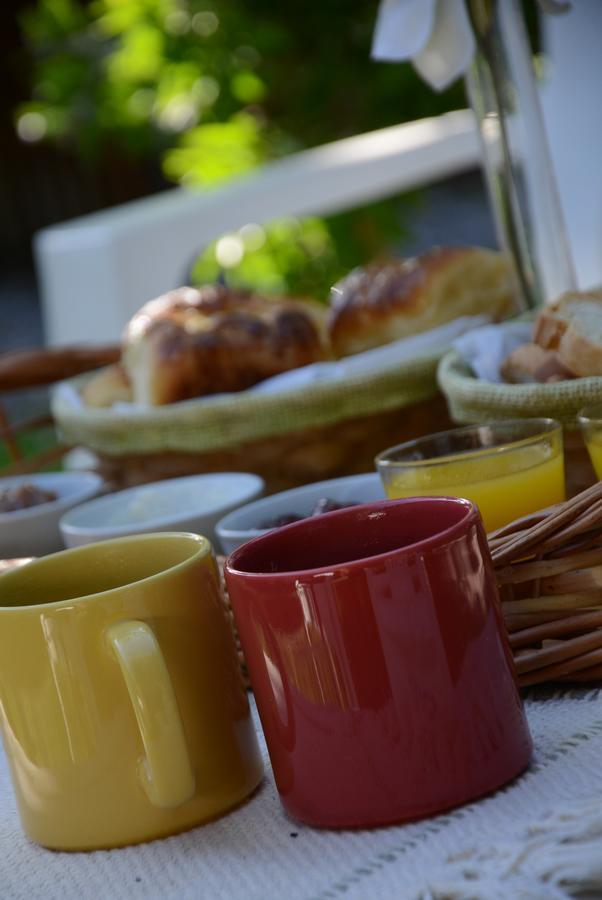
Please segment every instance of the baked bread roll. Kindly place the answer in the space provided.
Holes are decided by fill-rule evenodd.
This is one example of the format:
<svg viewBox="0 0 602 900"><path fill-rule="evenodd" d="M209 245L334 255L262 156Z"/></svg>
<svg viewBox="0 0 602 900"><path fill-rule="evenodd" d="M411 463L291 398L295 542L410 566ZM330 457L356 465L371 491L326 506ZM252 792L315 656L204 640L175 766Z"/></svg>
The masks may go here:
<svg viewBox="0 0 602 900"><path fill-rule="evenodd" d="M508 382L517 384L537 382L542 383L551 383L569 379L575 376L561 363L556 350L547 350L535 343L527 343L518 347L509 354L502 364L500 372L503 379Z"/></svg>
<svg viewBox="0 0 602 900"><path fill-rule="evenodd" d="M120 364L114 364L98 371L85 383L81 391L82 399L87 406L101 408L107 408L118 402L131 402L133 398L131 385L124 369Z"/></svg>
<svg viewBox="0 0 602 900"><path fill-rule="evenodd" d="M328 324L331 341L336 355L344 356L359 352L437 327L460 316L480 314L488 314L498 320L515 310L512 269L509 263L501 253L490 250L470 247L438 248L410 260L393 260L356 269L331 289L331 309Z"/></svg>
<svg viewBox="0 0 602 900"><path fill-rule="evenodd" d="M328 358L330 353L325 334L324 313L318 304L286 299L266 299L250 292L213 284L198 288L182 287L147 303L131 320L124 335L122 362L132 386L134 403L150 405L161 405L205 395L243 390L273 375Z"/></svg>

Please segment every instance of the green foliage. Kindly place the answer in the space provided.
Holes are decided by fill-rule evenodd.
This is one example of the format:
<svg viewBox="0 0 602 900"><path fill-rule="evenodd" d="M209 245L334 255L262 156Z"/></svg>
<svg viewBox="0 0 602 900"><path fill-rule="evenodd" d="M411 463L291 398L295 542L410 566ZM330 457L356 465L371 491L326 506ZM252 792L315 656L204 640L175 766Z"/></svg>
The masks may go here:
<svg viewBox="0 0 602 900"><path fill-rule="evenodd" d="M286 293L327 301L330 286L359 264L382 254L387 248L392 235L399 238L405 230L400 222L399 212L395 203L384 201L356 209L352 214L346 213L323 218L310 217L300 220L292 217L275 220L265 226L249 224L215 242L202 254L193 267L193 279L196 284L223 278L230 284L242 287L252 286L262 291L278 294ZM416 203L414 195L405 197L407 209Z"/></svg>
<svg viewBox="0 0 602 900"><path fill-rule="evenodd" d="M33 431L20 434L17 439L17 443L21 452L26 459L44 453L57 445L57 439L55 429L51 426L40 428ZM5 467L11 464L13 460L4 443L0 439L0 470ZM45 469L60 470L62 466L59 460L43 467Z"/></svg>
<svg viewBox="0 0 602 900"><path fill-rule="evenodd" d="M23 140L49 139L71 143L90 161L98 160L107 145L141 157L159 160L168 179L209 188L291 151L458 107L464 103L461 85L439 96L425 86L409 66L372 63L369 54L376 4L373 0L356 0L352 9L342 0L318 4L278 4L270 0L94 0L83 5L77 0L38 0L21 20L31 62L32 100L16 111L17 127ZM230 268L231 277L259 287L323 294L334 276L391 246L403 232L399 201L392 200L324 220L276 223L266 229L262 247L245 248L240 265ZM210 278L218 272L215 248L210 248L196 268L197 277Z"/></svg>
<svg viewBox="0 0 602 900"><path fill-rule="evenodd" d="M301 221L291 218L275 220L266 228L255 225L248 225L212 244L197 262L193 270L194 280L199 283L216 280L225 273L229 284L242 287L252 285L260 290L277 294L289 292L298 296L313 295L317 285L329 285L341 275L341 268L327 223L317 218L307 218Z"/></svg>
<svg viewBox="0 0 602 900"><path fill-rule="evenodd" d="M263 161L261 130L255 117L245 112L240 112L231 117L227 122L209 124L191 129L182 138L178 147L168 153L164 160L164 169L167 175L174 180L180 180L186 183L210 185L244 173L254 168Z"/></svg>

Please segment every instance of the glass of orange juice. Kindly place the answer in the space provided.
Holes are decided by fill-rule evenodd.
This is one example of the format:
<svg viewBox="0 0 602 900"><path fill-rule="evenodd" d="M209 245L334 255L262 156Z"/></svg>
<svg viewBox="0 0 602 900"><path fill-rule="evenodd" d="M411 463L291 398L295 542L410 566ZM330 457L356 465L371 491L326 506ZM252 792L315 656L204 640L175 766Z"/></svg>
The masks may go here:
<svg viewBox="0 0 602 900"><path fill-rule="evenodd" d="M579 412L578 419L587 449L598 480L602 480L602 405L587 407Z"/></svg>
<svg viewBox="0 0 602 900"><path fill-rule="evenodd" d="M384 451L376 457L376 464L388 497L439 495L460 496L474 501L479 508L487 531L491 532L520 517L565 500L565 488L562 426L552 418L510 420L458 428L410 441Z"/></svg>

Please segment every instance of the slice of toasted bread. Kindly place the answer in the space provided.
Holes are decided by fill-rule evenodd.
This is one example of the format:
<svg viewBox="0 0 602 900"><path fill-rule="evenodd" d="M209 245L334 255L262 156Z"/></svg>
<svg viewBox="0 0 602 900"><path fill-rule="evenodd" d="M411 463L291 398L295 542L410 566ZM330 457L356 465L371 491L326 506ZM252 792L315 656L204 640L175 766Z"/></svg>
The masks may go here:
<svg viewBox="0 0 602 900"><path fill-rule="evenodd" d="M577 376L584 377L602 375L602 303L598 309L583 309L579 315L573 317L561 338L558 347L558 357L562 364Z"/></svg>
<svg viewBox="0 0 602 900"><path fill-rule="evenodd" d="M534 325L533 338L534 342L545 349L552 350L558 349L563 336L574 319L578 319L602 316L602 290L593 290L588 292L571 292L561 295L558 299L541 310Z"/></svg>

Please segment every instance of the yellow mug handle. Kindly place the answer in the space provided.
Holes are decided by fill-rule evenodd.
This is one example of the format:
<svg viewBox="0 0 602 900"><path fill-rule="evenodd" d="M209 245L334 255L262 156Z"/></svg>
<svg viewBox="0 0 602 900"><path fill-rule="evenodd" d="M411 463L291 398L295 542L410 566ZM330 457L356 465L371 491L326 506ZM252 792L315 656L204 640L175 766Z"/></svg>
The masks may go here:
<svg viewBox="0 0 602 900"><path fill-rule="evenodd" d="M187 749L184 731L172 683L160 648L152 629L142 621L125 621L110 626L106 633L107 641L115 654L126 684L140 731L145 752L139 772L143 786L152 805L163 808L176 807L189 800L195 792L195 779Z"/></svg>

